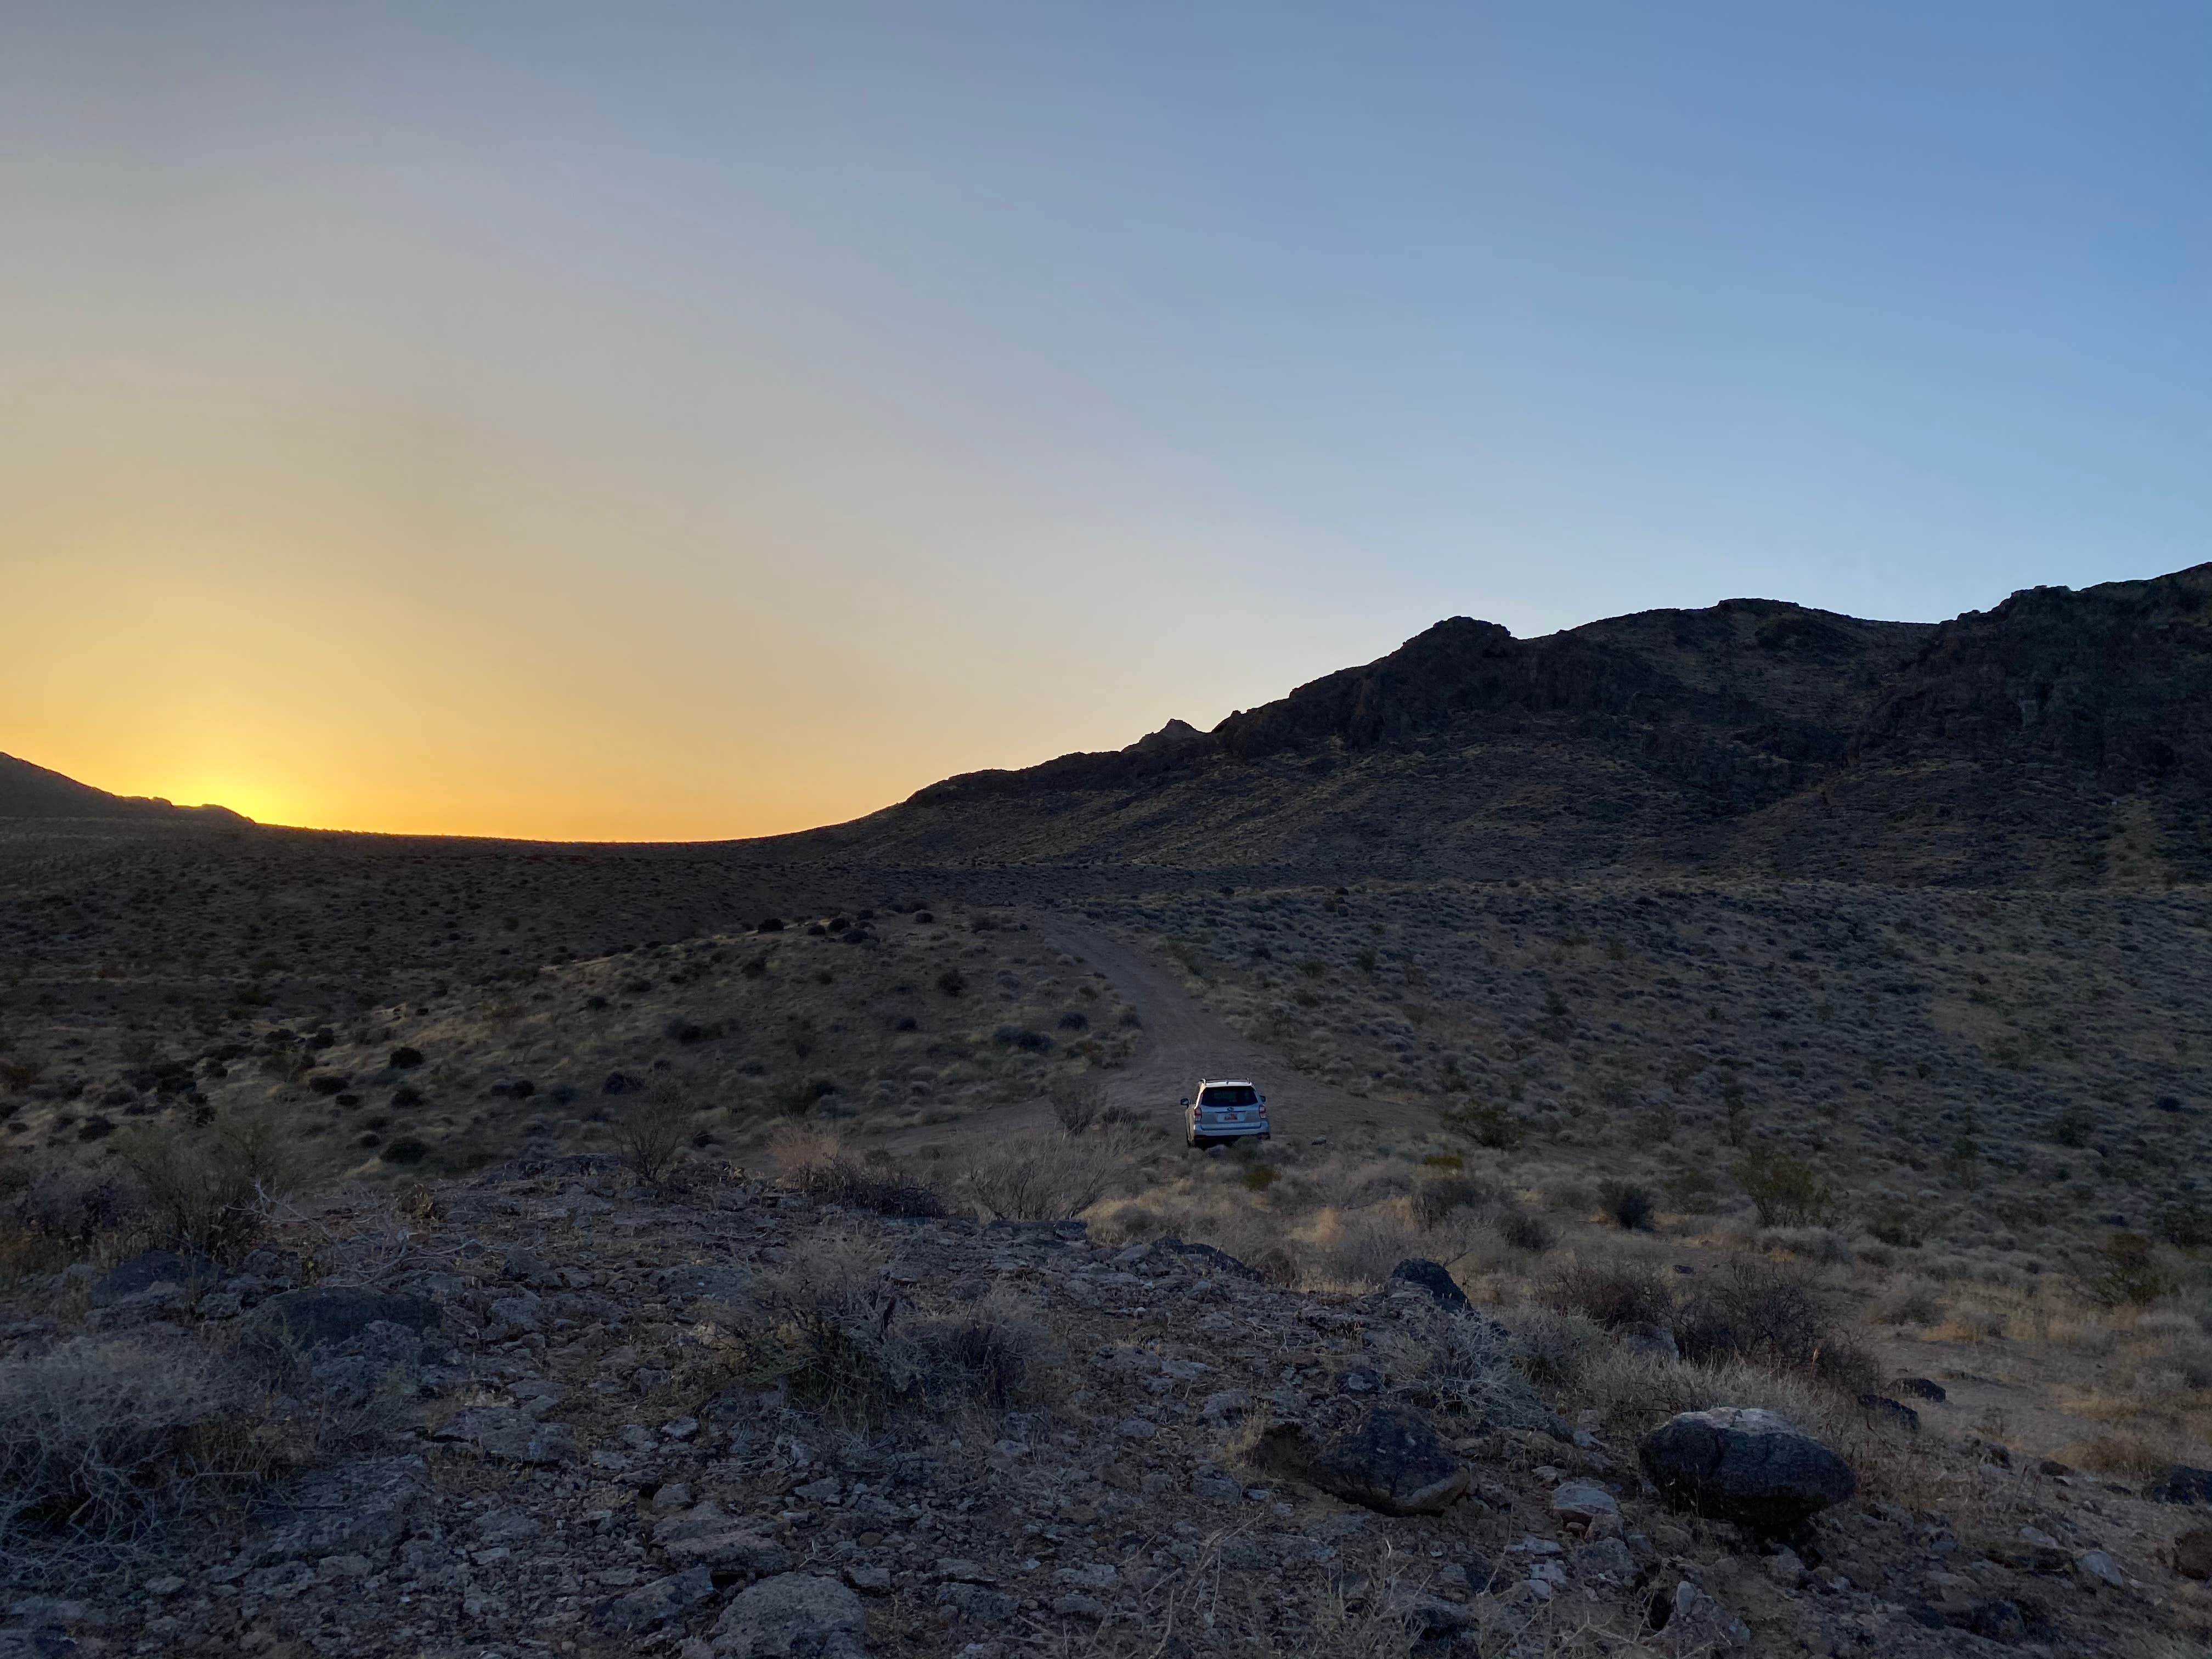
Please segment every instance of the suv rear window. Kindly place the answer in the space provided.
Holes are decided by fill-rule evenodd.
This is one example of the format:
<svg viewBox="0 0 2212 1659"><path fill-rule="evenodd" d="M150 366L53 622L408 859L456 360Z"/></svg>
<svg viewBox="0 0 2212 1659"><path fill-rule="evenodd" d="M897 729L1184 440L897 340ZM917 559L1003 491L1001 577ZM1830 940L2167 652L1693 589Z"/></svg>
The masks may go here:
<svg viewBox="0 0 2212 1659"><path fill-rule="evenodd" d="M1249 1107L1259 1103L1256 1089L1248 1085L1208 1087L1201 1091L1199 1102L1201 1106Z"/></svg>

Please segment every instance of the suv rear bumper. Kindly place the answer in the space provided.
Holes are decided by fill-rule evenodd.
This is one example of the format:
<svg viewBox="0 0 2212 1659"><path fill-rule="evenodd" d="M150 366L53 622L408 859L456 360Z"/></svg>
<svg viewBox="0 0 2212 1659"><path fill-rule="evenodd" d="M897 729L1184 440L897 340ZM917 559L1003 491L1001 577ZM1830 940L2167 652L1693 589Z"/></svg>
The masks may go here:
<svg viewBox="0 0 2212 1659"><path fill-rule="evenodd" d="M1190 1139L1216 1140L1268 1136L1272 1126L1265 1121L1210 1125L1200 1122L1187 1123L1187 1135Z"/></svg>

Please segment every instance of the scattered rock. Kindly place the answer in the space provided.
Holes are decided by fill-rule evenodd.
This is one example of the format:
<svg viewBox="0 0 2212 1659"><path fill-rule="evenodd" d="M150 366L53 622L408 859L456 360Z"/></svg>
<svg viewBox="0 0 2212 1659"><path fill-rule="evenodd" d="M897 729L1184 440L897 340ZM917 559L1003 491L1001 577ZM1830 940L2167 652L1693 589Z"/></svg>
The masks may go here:
<svg viewBox="0 0 2212 1659"><path fill-rule="evenodd" d="M360 1335L372 1322L383 1322L423 1333L441 1322L439 1304L427 1297L379 1291L358 1287L325 1286L283 1292L264 1301L252 1315L256 1326L305 1351Z"/></svg>
<svg viewBox="0 0 2212 1659"><path fill-rule="evenodd" d="M655 1629L712 1597L714 1592L712 1572L703 1565L664 1577L600 1603L591 1615L594 1627L609 1635L635 1635Z"/></svg>
<svg viewBox="0 0 2212 1659"><path fill-rule="evenodd" d="M260 1511L259 1519L272 1528L262 1549L263 1559L270 1561L352 1554L380 1559L411 1534L427 1516L433 1495L426 1460L409 1455L342 1465L308 1475Z"/></svg>
<svg viewBox="0 0 2212 1659"><path fill-rule="evenodd" d="M1857 1483L1848 1464L1828 1447L1769 1412L1758 1408L1721 1407L1679 1414L1644 1439L1638 1453L1644 1469L1664 1496L1681 1507L1765 1531L1789 1531L1820 1510L1854 1495Z"/></svg>
<svg viewBox="0 0 2212 1659"><path fill-rule="evenodd" d="M830 1578L801 1573L785 1573L763 1580L736 1596L714 1625L710 1645L714 1659L865 1659L866 1610L852 1590Z"/></svg>
<svg viewBox="0 0 2212 1659"><path fill-rule="evenodd" d="M2212 1471L2176 1464L2145 1489L2144 1497L2155 1501L2177 1504L2212 1504Z"/></svg>
<svg viewBox="0 0 2212 1659"><path fill-rule="evenodd" d="M1672 1595L1655 1601L1653 1621L1662 1632L1664 1650L1676 1659L1695 1659L1698 1656L1735 1651L1748 1646L1751 1633L1746 1625L1699 1587L1686 1579L1679 1582Z"/></svg>
<svg viewBox="0 0 2212 1659"><path fill-rule="evenodd" d="M1256 1455L1262 1467L1279 1475L1303 1480L1340 1498L1389 1516L1437 1515L1466 1492L1472 1478L1467 1467L1444 1446L1424 1413L1397 1404L1369 1407L1352 1427L1318 1443L1301 1425L1280 1424L1266 1431Z"/></svg>
<svg viewBox="0 0 2212 1659"><path fill-rule="evenodd" d="M663 1518L653 1528L653 1540L673 1564L767 1575L787 1571L791 1564L788 1553L782 1546L765 1538L744 1522L727 1515L710 1498L679 1514Z"/></svg>
<svg viewBox="0 0 2212 1659"><path fill-rule="evenodd" d="M1570 1480L1563 1483L1553 1492L1551 1506L1555 1516L1564 1521L1588 1524L1604 1516L1618 1516L1618 1502L1610 1492L1589 1482Z"/></svg>
<svg viewBox="0 0 2212 1659"><path fill-rule="evenodd" d="M494 1460L536 1464L559 1464L574 1462L577 1455L572 1430L566 1424L542 1423L527 1412L515 1407L479 1407L463 1409L437 1431L436 1439L469 1444Z"/></svg>
<svg viewBox="0 0 2212 1659"><path fill-rule="evenodd" d="M1899 1429L1910 1433L1917 1433L1920 1426L1919 1413L1899 1401L1881 1395L1868 1393L1857 1395L1857 1402L1871 1425L1885 1425Z"/></svg>
<svg viewBox="0 0 2212 1659"><path fill-rule="evenodd" d="M1390 1280L1410 1285L1428 1293L1440 1307L1454 1312L1473 1312L1473 1306L1466 1294L1441 1264L1425 1259L1414 1258L1401 1261L1391 1271Z"/></svg>
<svg viewBox="0 0 2212 1659"><path fill-rule="evenodd" d="M2084 1577L2114 1589L2126 1589L2127 1581L2124 1574L2110 1554L2101 1550L2091 1550L2075 1557L2075 1565Z"/></svg>
<svg viewBox="0 0 2212 1659"><path fill-rule="evenodd" d="M1942 1386L1930 1379L1916 1376L1904 1376L1894 1379L1890 1385L1892 1394L1920 1399L1935 1403L1943 1403L1948 1398L1947 1392Z"/></svg>

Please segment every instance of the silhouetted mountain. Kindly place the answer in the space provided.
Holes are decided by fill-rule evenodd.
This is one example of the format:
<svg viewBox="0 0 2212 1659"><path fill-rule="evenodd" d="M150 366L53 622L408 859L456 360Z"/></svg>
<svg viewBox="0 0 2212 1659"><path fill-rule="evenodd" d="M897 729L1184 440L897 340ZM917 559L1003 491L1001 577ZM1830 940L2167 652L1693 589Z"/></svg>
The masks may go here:
<svg viewBox="0 0 2212 1659"><path fill-rule="evenodd" d="M2113 839L2176 876L2207 872L2203 811L2212 792L2212 569L2209 564L2150 580L2030 592L1941 624L1869 622L1767 599L1638 613L1523 641L1494 623L1451 617L1376 662L1331 674L1202 732L1178 721L1123 750L946 779L884 813L787 842L855 856L927 864L1150 862L1191 867L1324 866L1378 873L1492 875L1632 866L1998 884L2097 879Z"/></svg>
<svg viewBox="0 0 2212 1659"><path fill-rule="evenodd" d="M249 823L244 817L218 805L182 808L160 798L116 796L11 756L0 753L0 818L65 819L70 818L200 818L239 823Z"/></svg>

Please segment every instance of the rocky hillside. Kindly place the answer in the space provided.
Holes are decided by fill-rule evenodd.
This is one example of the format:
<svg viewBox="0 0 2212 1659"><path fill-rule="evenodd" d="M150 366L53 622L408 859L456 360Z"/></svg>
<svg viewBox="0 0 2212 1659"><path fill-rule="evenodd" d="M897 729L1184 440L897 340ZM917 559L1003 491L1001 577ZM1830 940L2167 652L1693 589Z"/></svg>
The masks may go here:
<svg viewBox="0 0 2212 1659"><path fill-rule="evenodd" d="M470 1183L295 1212L233 1269L160 1253L22 1286L0 1340L9 1597L0 1653L678 1653L688 1659L1057 1652L1570 1655L2172 1653L2203 1618L2193 1510L1970 1443L1917 1438L1916 1382L1844 1411L1784 1376L1696 1368L1655 1352L1571 1358L1540 1323L1512 1330L1469 1304L1443 1268L1413 1260L1367 1293L1293 1292L1206 1247L1094 1243L1082 1223L902 1218L706 1170L657 1192L592 1159L511 1166Z"/></svg>
<svg viewBox="0 0 2212 1659"><path fill-rule="evenodd" d="M918 863L1139 861L1176 866L1484 876L1640 866L2007 884L2095 881L2107 873L2109 842L2148 837L2159 872L2197 878L2208 866L2203 816L2212 781L2212 638L2205 622L2212 565L2081 592L2040 588L1940 625L1873 623L1760 599L1614 618L1529 641L1463 617L1441 623L1377 662L1333 674L1202 733L1178 721L1125 750L952 778L872 818L785 843L799 849Z"/></svg>

